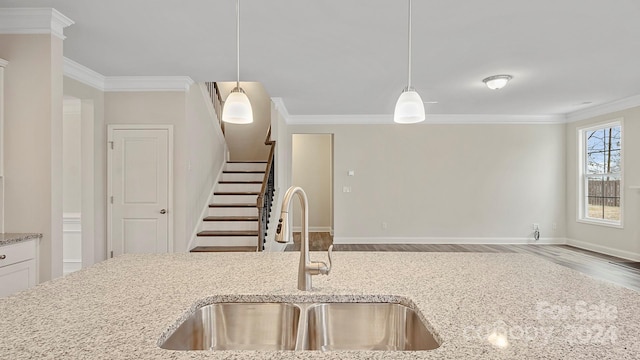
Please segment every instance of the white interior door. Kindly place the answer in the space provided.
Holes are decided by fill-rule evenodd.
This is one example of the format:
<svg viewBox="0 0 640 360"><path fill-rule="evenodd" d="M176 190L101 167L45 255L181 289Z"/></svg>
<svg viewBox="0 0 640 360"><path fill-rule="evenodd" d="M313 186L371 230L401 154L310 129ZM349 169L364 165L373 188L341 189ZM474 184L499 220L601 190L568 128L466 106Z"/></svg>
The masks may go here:
<svg viewBox="0 0 640 360"><path fill-rule="evenodd" d="M112 129L111 134L112 145L110 166L111 182L111 229L110 233L113 256L125 253L163 253L169 251L169 208L170 133L169 129Z"/></svg>

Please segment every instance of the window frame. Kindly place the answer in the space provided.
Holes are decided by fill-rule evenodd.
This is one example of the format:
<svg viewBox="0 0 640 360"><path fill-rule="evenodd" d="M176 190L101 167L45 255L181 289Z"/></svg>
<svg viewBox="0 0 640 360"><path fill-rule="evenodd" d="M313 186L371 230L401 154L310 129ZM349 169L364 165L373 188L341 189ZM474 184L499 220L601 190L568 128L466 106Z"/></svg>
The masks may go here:
<svg viewBox="0 0 640 360"><path fill-rule="evenodd" d="M624 158L624 149L625 145L624 136L624 118L617 118L615 119L596 123L577 128L578 144L578 159L577 164L578 168L577 177L577 204L576 221L582 223L624 229L624 175L625 171ZM603 219L595 219L587 216L586 203L587 180L589 176L603 176L603 174L587 174L586 136L587 132L616 126L620 126L620 139L621 143L620 150L620 173L614 173L620 177L620 220L616 221Z"/></svg>

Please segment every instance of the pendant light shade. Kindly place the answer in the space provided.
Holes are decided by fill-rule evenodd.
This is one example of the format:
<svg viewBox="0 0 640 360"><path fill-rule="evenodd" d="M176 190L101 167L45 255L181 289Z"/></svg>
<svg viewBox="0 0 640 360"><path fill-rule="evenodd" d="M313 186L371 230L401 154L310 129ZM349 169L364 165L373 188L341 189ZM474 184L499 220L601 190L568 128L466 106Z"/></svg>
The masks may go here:
<svg viewBox="0 0 640 360"><path fill-rule="evenodd" d="M223 109L222 118L226 123L241 124L248 124L253 122L253 113L251 104L247 96L241 88L235 88L229 95L226 100Z"/></svg>
<svg viewBox="0 0 640 360"><path fill-rule="evenodd" d="M222 120L225 122L235 124L248 124L253 122L253 113L251 104L247 96L244 91L240 86L240 54L239 50L240 46L240 17L239 0L236 0L236 29L237 41L236 45L237 65L237 77L236 86L229 95L225 101L222 114Z"/></svg>
<svg viewBox="0 0 640 360"><path fill-rule="evenodd" d="M394 116L394 122L402 124L408 124L420 122L425 120L425 113L424 104L419 94L413 90L404 90L398 99L395 107Z"/></svg>
<svg viewBox="0 0 640 360"><path fill-rule="evenodd" d="M408 22L408 84L406 89L402 93L396 103L394 114L394 123L407 124L420 122L425 120L425 113L424 104L420 96L411 86L411 64L412 42L412 1L408 0L408 7L409 11Z"/></svg>

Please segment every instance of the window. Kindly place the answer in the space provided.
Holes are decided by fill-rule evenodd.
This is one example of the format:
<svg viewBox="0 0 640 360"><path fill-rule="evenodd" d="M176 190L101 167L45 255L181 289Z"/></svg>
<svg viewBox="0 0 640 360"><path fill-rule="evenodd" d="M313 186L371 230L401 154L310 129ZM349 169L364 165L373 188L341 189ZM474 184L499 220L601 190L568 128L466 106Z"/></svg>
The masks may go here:
<svg viewBox="0 0 640 360"><path fill-rule="evenodd" d="M622 120L580 130L580 185L579 220L607 225L622 226L622 185L623 163Z"/></svg>

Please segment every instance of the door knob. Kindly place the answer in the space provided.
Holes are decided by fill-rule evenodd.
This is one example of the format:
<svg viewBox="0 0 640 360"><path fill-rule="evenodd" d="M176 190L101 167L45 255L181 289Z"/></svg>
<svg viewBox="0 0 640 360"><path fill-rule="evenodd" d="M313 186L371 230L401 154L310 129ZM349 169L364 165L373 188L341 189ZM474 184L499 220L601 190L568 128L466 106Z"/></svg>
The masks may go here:
<svg viewBox="0 0 640 360"><path fill-rule="evenodd" d="M161 209L160 212L160 214L166 214L167 210L165 209Z"/></svg>

